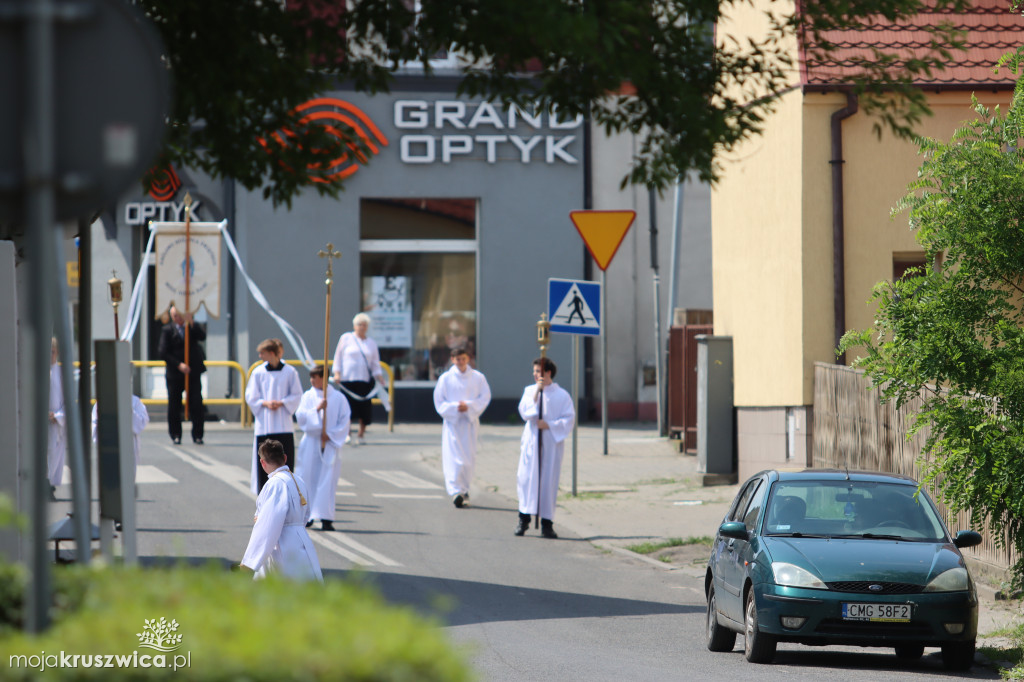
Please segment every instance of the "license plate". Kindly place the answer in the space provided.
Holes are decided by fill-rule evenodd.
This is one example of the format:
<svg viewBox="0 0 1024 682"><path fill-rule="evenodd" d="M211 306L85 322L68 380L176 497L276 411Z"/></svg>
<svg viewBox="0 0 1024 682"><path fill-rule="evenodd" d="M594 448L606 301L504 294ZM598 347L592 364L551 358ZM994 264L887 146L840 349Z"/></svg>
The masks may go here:
<svg viewBox="0 0 1024 682"><path fill-rule="evenodd" d="M850 603L842 603L842 619L847 620L883 622L911 622L911 606L907 604Z"/></svg>

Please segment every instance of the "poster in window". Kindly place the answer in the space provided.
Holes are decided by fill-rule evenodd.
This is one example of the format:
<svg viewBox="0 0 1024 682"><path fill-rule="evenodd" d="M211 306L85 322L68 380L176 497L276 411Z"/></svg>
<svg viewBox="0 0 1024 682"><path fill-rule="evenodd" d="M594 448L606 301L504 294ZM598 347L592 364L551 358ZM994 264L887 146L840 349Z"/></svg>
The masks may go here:
<svg viewBox="0 0 1024 682"><path fill-rule="evenodd" d="M402 276L374 276L370 278L370 294L366 312L372 317L371 333L380 348L410 348L412 344L412 314L409 287L409 278Z"/></svg>

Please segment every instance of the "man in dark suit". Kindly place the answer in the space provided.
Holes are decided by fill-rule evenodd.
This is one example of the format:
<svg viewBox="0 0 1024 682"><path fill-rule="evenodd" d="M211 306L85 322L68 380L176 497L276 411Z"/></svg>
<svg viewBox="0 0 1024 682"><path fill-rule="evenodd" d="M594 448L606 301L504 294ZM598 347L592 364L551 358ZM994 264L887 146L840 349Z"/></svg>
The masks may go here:
<svg viewBox="0 0 1024 682"><path fill-rule="evenodd" d="M205 411L201 391L201 374L206 371L204 352L199 342L205 340L205 331L193 323L191 317L187 320L189 340L189 362L185 364L185 317L172 305L169 310L170 322L162 328L158 349L159 356L166 362L166 383L168 395L168 426L170 437L175 444L180 444L182 433L182 395L187 377L189 383L188 392L188 407L192 428L192 437L195 444L203 444Z"/></svg>

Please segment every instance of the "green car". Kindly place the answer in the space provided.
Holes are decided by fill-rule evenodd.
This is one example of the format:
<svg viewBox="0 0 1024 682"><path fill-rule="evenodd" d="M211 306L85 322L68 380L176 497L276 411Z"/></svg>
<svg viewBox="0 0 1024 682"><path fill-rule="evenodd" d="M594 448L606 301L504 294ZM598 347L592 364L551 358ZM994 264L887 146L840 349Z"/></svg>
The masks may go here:
<svg viewBox="0 0 1024 682"><path fill-rule="evenodd" d="M756 474L742 486L715 538L704 584L707 599L706 644L711 651L732 651L737 633L744 634L746 660L757 663L771 663L779 641L815 646L840 645L894 648L898 658L919 659L927 647L940 647L946 668L966 671L974 661L978 613L977 591L959 549L979 545L983 538L975 531L962 531L951 537L929 497L912 478L888 474L818 470L784 472L771 470Z"/></svg>

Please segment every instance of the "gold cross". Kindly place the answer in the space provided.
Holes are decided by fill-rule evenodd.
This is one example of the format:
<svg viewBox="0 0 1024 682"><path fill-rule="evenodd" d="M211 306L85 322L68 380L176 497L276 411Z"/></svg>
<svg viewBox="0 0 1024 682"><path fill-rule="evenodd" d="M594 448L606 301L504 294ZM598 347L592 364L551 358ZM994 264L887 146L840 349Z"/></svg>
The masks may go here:
<svg viewBox="0 0 1024 682"><path fill-rule="evenodd" d="M329 242L326 247L326 251L322 249L317 252L319 257L328 259L328 264L326 278L326 283L331 285L333 274L332 263L333 259L342 257L341 252L334 250L333 244Z"/></svg>

